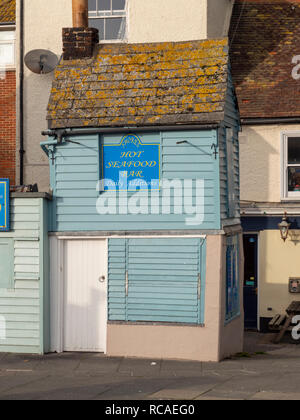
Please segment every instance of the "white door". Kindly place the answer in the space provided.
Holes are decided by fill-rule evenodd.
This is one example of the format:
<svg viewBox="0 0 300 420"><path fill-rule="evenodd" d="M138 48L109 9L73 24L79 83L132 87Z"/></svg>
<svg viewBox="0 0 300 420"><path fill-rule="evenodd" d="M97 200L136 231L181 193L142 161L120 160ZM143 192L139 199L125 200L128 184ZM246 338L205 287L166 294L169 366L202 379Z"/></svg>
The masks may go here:
<svg viewBox="0 0 300 420"><path fill-rule="evenodd" d="M105 240L66 240L64 248L64 327L63 329L64 351L102 352L106 351L107 296L107 246Z"/></svg>

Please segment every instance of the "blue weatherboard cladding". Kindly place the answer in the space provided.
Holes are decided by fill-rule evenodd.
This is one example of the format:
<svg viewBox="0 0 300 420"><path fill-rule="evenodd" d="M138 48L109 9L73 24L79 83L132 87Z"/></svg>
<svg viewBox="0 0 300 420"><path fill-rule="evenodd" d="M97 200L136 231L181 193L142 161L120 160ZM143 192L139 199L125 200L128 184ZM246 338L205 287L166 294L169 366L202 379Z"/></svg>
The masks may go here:
<svg viewBox="0 0 300 420"><path fill-rule="evenodd" d="M49 263L47 222L47 204L43 198L30 198L30 193L25 193L23 198L12 198L10 207L11 213L11 232L0 232L0 326L5 321L6 336L3 340L0 330L0 352L23 353L43 353L49 351L50 330L49 307Z"/></svg>
<svg viewBox="0 0 300 420"><path fill-rule="evenodd" d="M231 75L229 70L228 77L228 85L225 104L225 118L219 130L219 141L220 163L220 209L222 222L225 222L229 217L228 183L228 171L232 171L232 175L234 179L234 183L235 205L233 218L240 220L240 183L239 176L240 178L239 163L239 141L238 137L240 128L240 121L238 111L238 107ZM227 165L226 141L233 141L233 165ZM226 128L232 128L232 138L227 138Z"/></svg>
<svg viewBox="0 0 300 420"><path fill-rule="evenodd" d="M113 214L99 215L96 210L96 202L100 193L95 189L101 173L101 144L119 144L123 136L120 134L99 136L97 135L70 137L71 142L66 142L54 148L53 161L50 156L51 185L53 190L54 199L51 204L50 231L102 231L124 230L195 229L220 229L220 205L219 154L215 155L211 146L218 143L218 135L217 130L203 130L199 131L163 132L138 134L143 144L160 143L160 176L162 180L169 180L204 179L204 222L198 226L186 226L186 219L190 215L182 214L174 214L174 207L171 207L171 214L162 214L164 210L160 207L159 214ZM100 192L109 198L111 191ZM193 204L195 204L195 198L193 194Z"/></svg>
<svg viewBox="0 0 300 420"><path fill-rule="evenodd" d="M124 321L133 322L144 321L204 324L206 245L205 239L197 238L160 238L150 239L145 238L141 239L109 239L109 291L108 304L110 321Z"/></svg>

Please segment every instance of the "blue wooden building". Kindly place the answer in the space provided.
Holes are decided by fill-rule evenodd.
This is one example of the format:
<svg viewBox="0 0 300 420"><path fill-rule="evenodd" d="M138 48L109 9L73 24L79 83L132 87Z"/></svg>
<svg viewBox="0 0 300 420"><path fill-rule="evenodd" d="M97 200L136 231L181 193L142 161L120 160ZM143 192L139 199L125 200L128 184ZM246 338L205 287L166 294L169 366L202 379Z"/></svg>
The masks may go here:
<svg viewBox="0 0 300 420"><path fill-rule="evenodd" d="M239 116L230 73L227 39L175 43L98 45L93 58L63 60L57 68L49 102L47 139L41 145L49 157L52 195L49 212L51 282L51 351L102 351L110 355L207 360L217 360L242 350L243 314L241 297L242 261L241 231L239 205Z"/></svg>
<svg viewBox="0 0 300 420"><path fill-rule="evenodd" d="M50 351L50 301L48 231L47 226L48 219L47 214L48 202L50 198L46 193L12 193L10 199L10 216L11 222L3 232L0 228L0 352L23 353L33 353L42 354Z"/></svg>

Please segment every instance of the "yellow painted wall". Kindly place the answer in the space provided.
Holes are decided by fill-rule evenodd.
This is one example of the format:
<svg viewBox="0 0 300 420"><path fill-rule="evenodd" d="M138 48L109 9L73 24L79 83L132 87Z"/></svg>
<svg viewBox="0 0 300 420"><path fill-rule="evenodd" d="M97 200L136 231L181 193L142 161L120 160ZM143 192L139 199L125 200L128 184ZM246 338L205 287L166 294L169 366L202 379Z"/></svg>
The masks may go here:
<svg viewBox="0 0 300 420"><path fill-rule="evenodd" d="M286 125L244 126L240 138L240 162L241 184L241 200L276 202L280 202L281 198L281 133L288 131L300 131L300 124L296 125Z"/></svg>
<svg viewBox="0 0 300 420"><path fill-rule="evenodd" d="M288 240L284 243L280 236L279 230L268 230L260 233L259 238L259 313L260 317L272 317L278 313L284 314L287 307L294 300L300 300L300 294L290 294L288 290L288 281L289 277L300 277L300 230L291 232ZM274 309L270 312L267 308L269 307Z"/></svg>

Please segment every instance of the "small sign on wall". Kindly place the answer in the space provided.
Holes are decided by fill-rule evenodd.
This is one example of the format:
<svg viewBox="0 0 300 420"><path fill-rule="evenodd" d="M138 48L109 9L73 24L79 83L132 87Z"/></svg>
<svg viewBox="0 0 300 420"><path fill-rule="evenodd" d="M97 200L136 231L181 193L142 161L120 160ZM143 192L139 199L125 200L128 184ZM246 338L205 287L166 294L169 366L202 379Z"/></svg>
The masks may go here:
<svg viewBox="0 0 300 420"><path fill-rule="evenodd" d="M119 144L104 144L102 152L102 177L104 181L104 191L125 191L148 190L159 190L160 168L160 143L142 143L140 138L136 135L131 134L124 136Z"/></svg>
<svg viewBox="0 0 300 420"><path fill-rule="evenodd" d="M7 179L0 179L0 231L9 231L10 227L10 193L10 187L9 180Z"/></svg>

